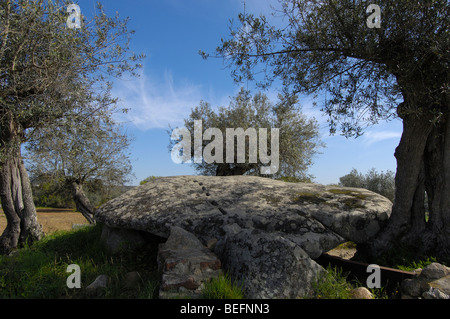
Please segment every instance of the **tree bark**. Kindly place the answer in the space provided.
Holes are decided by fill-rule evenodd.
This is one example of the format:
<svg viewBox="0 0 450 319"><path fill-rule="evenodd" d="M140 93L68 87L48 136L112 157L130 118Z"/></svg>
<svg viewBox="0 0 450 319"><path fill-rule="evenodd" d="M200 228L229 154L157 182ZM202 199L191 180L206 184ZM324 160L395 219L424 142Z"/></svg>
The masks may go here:
<svg viewBox="0 0 450 319"><path fill-rule="evenodd" d="M7 226L0 238L0 254L8 254L14 249L23 244L30 244L39 239L43 236L42 226L38 223L36 211L33 200L30 181L22 160L19 147L15 152L15 156L10 156L2 163L0 171L0 195L3 211L7 220Z"/></svg>
<svg viewBox="0 0 450 319"><path fill-rule="evenodd" d="M91 203L89 199L85 194L81 183L74 181L71 184L72 188L73 198L75 202L77 210L83 215L90 224L94 224L95 223L94 216L95 208Z"/></svg>
<svg viewBox="0 0 450 319"><path fill-rule="evenodd" d="M397 161L396 186L395 198L391 216L387 225L367 247L362 247L363 253L372 257L377 257L397 246L408 247L410 251L419 255L425 255L446 258L450 257L450 123L449 114L445 114L437 124L422 116L409 115L403 118L403 134L395 153ZM428 222L426 218L426 212L428 212ZM428 205L425 205L427 197Z"/></svg>
<svg viewBox="0 0 450 319"><path fill-rule="evenodd" d="M425 185L428 197L428 201L429 219L427 223L426 243L429 245L428 250L434 249L434 255L450 256L450 116L448 113L439 124L433 130L428 141L424 156L426 181Z"/></svg>

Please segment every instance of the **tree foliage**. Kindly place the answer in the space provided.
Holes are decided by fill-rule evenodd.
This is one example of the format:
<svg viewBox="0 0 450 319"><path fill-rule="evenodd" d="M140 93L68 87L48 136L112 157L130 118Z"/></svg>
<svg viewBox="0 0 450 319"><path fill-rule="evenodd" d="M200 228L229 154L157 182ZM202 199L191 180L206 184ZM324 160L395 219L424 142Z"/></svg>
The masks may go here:
<svg viewBox="0 0 450 319"><path fill-rule="evenodd" d="M385 172L377 172L375 168L372 168L364 175L356 170L357 169L352 169L350 173L340 177L339 181L339 185L346 187L364 188L382 195L384 196L393 202L395 194L395 173L389 170Z"/></svg>
<svg viewBox="0 0 450 319"><path fill-rule="evenodd" d="M61 119L50 128L42 128L34 135L34 139L26 145L28 165L33 179L38 179L42 176L53 179L52 184L64 193L69 190L76 204L78 210L84 214L89 221L93 223L94 206L84 192L83 186L96 185L102 190L113 189L124 185L131 175L131 165L129 156L126 152L129 145L129 137L122 132L122 128L112 120L112 114L103 112L103 116L87 117L79 121L79 125L75 126L65 119Z"/></svg>
<svg viewBox="0 0 450 319"><path fill-rule="evenodd" d="M254 128L257 133L260 128L268 129L267 142L268 152L271 153L271 142L270 128L280 128L279 139L279 170L272 177L290 176L302 179L307 179L311 178L307 171L311 164L314 156L324 144L320 141L317 120L307 118L301 111L297 97L286 97L279 94L277 103L273 103L265 94L259 92L252 96L249 91L241 88L240 92L231 99L229 106L218 108L214 110L208 102L201 101L199 106L195 107L184 123L193 138L195 129L193 121L202 120L203 129L210 128L218 128L223 135L223 152L222 163L208 163L204 161L192 164L196 171L203 175L261 175L260 168L265 165L259 160L255 162L249 160L249 138L246 138L245 153L245 163L238 163L236 150L233 163L226 163L226 156L227 142L225 137L227 128L241 128L245 131L250 128ZM204 148L212 141L204 139L202 147ZM194 143L191 143L192 149L191 154L194 154ZM233 144L236 149L237 141ZM176 141L171 141L173 145Z"/></svg>
<svg viewBox="0 0 450 319"><path fill-rule="evenodd" d="M370 244L363 248L369 255L378 256L399 243L411 246L414 251L445 256L450 256L450 161L450 88L449 51L450 41L449 26L450 6L448 0L411 1L407 0L386 0L379 3L381 14L381 28L371 28L365 23L369 15L366 11L370 3L360 0L289 0L280 2L280 8L271 20L245 13L238 16L239 25L231 25L229 39L223 39L215 53L228 64L236 81L253 80L264 89L280 80L284 90L290 93L313 94L322 98L320 102L321 110L328 115L331 134L339 131L346 136L360 136L366 126L397 116L403 121L403 134L395 153L397 161L395 201L389 223ZM426 197L431 217L426 221L425 214ZM202 52L203 57L208 58L209 54Z"/></svg>
<svg viewBox="0 0 450 319"><path fill-rule="evenodd" d="M69 29L66 24L68 15L66 11L69 1L3 1L0 5L1 36L0 49L0 102L1 140L0 156L7 156L8 145L12 146L25 141L27 137L32 136L34 130L51 125L55 120L75 115L80 111L95 113L117 102L108 94L112 84L106 81L110 77L119 77L128 72L135 75L135 69L141 66L139 62L143 55L129 54L129 42L133 33L127 29L127 20L121 20L119 16L111 18L105 14L102 5L98 5L99 14L91 21L83 21L81 29ZM12 132L8 132L7 128L16 132L11 136Z"/></svg>
<svg viewBox="0 0 450 319"><path fill-rule="evenodd" d="M231 25L229 39L223 39L216 51L217 56L223 57L232 70L235 81L254 80L260 87L267 88L277 80L281 80L284 89L289 92L309 94L327 94L321 108L329 116L331 132L336 132L339 127L346 136L360 135L366 125L376 123L381 119L388 119L397 115L397 107L405 90L414 91L414 86L426 82L433 85L425 91L417 90L413 99L426 98L436 102L427 106L427 110L437 117L442 113L440 109L442 93L449 93L448 81L449 9L447 0L424 1L418 2L406 0L396 1L384 1L380 3L382 24L381 28L368 28L366 22L368 1L345 0L305 1L280 1L281 9L275 13L276 23L271 24L265 15L257 17L251 14L239 14L239 25ZM424 112L424 106L405 105L402 114ZM206 59L209 53L201 52Z"/></svg>
<svg viewBox="0 0 450 319"><path fill-rule="evenodd" d="M3 209L9 223L0 239L0 253L7 252L21 243L39 239L43 230L37 222L29 179L21 157L21 145L32 138L39 130L52 127L59 120L64 119L75 127L80 113L94 116L118 102L110 95L111 85L110 80L126 74L135 75L143 55L130 53L129 47L132 31L128 30L127 19L121 19L118 14L113 17L107 16L101 5L97 5L97 15L89 21L82 17L81 28L67 28L67 8L71 1L13 0L0 1L0 195Z"/></svg>
<svg viewBox="0 0 450 319"><path fill-rule="evenodd" d="M80 183L97 180L102 180L105 185L123 185L128 181L131 171L131 166L127 150L129 146L130 140L121 127L108 118L104 121L97 117L83 120L78 126L67 125L66 121L62 120L61 126L54 126L50 129L41 129L37 138L26 145L27 157L30 171L33 175L50 174L63 177L69 183L73 181Z"/></svg>

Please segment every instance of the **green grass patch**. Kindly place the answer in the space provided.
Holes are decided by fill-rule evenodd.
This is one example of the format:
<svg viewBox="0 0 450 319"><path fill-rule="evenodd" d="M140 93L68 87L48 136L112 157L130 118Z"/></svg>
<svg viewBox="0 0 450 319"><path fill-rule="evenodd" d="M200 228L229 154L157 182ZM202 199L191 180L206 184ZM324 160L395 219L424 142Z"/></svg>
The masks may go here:
<svg viewBox="0 0 450 319"><path fill-rule="evenodd" d="M365 207L362 202L362 200L364 200L369 196L364 194L360 192L354 190L342 189L331 189L327 191L333 194L344 195L350 196L339 200L348 209L365 208Z"/></svg>
<svg viewBox="0 0 450 319"><path fill-rule="evenodd" d="M235 282L233 282L230 276L226 274L223 274L218 277L212 279L207 283L206 283L204 288L202 292L202 297L205 299L243 299L243 291L242 287Z"/></svg>
<svg viewBox="0 0 450 319"><path fill-rule="evenodd" d="M319 193L309 192L298 192L293 199L294 202L302 203L306 203L319 204L326 203L327 200L323 198L321 198Z"/></svg>
<svg viewBox="0 0 450 319"><path fill-rule="evenodd" d="M105 294L104 298L154 298L157 291L158 282L156 264L157 245L148 245L148 249L141 251L136 255L126 254L111 256L106 253L100 241L101 225L83 228L75 231L59 231L45 237L30 247L26 247L16 251L12 256L0 256L0 298L35 298L39 299L46 298L86 298L85 291L86 286L93 282L98 275L104 274L110 277L112 283ZM137 293L131 294L122 290L120 283L124 275L131 271L140 271L143 280L143 284ZM66 272L69 264L76 264L80 266L81 274L81 289L71 289L67 287L66 282L67 278L71 273Z"/></svg>
<svg viewBox="0 0 450 319"><path fill-rule="evenodd" d="M327 191L333 194L344 195L346 195L351 196L362 200L367 198L369 196L361 193L361 192L353 190L343 189L331 189Z"/></svg>
<svg viewBox="0 0 450 319"><path fill-rule="evenodd" d="M341 268L328 266L327 271L324 275L319 277L314 281L312 285L314 292L311 298L316 299L350 299L351 295L351 291L354 287L347 281L347 274L344 273Z"/></svg>

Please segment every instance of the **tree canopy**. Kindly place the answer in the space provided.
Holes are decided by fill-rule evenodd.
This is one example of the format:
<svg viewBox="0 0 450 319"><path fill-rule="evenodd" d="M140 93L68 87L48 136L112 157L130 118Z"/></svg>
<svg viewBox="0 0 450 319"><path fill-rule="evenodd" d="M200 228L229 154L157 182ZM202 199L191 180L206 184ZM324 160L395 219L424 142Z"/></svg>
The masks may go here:
<svg viewBox="0 0 450 319"><path fill-rule="evenodd" d="M339 185L346 187L364 188L372 191L382 195L389 199L393 202L395 194L395 173L389 170L385 172L377 172L376 168L371 168L365 175L359 172L355 169L352 169L350 173L340 177L339 181Z"/></svg>
<svg viewBox="0 0 450 319"><path fill-rule="evenodd" d="M204 160L198 163L193 161L192 166L202 175L267 175L261 173L261 167L266 165L259 160L250 160L250 136L243 136L246 142L245 147L245 162L239 163L236 150L232 163L226 161L227 140L225 136L228 129L235 129L242 128L246 133L249 128L255 129L257 135L260 128L268 129L267 140L262 142L267 144L267 153L273 152L270 133L272 128L279 129L278 151L279 155L279 168L275 174L271 174L271 177L294 177L298 179L308 180L312 178L308 171L314 157L324 145L320 140L318 122L314 119L308 119L302 112L296 96L285 97L279 94L277 103L272 102L266 95L260 92L253 95L248 91L242 88L236 96L231 98L228 106L223 106L215 109L207 102L203 101L191 111L189 118L185 119L185 127L189 130L192 139L194 137L195 125L195 120L201 120L203 128L211 128L218 129L221 135L203 139L202 146L204 150L210 142L220 138L221 147L216 147L213 152L220 152L218 148L222 150L217 162L209 163ZM195 154L194 144L192 141L191 146L192 160ZM233 147L237 149L239 142L233 139ZM172 146L180 140L176 140L171 142ZM261 143L256 137L253 142Z"/></svg>
<svg viewBox="0 0 450 319"><path fill-rule="evenodd" d="M418 2L406 0L395 1L389 0L380 2L381 28L369 28L366 24L368 2L354 0L338 1L334 0L314 1L291 0L280 1L281 9L274 13L276 23L270 24L268 17L242 13L238 17L239 23L230 25L230 37L222 41L216 52L217 56L224 58L228 66L232 68L232 75L237 82L244 80L254 80L263 89L273 84L275 80L281 80L284 90L295 93L314 94L327 94L320 108L329 116L331 132L335 132L339 129L347 136L361 135L366 125L376 123L381 119L388 119L398 115L430 111L437 118L442 111L436 106L441 104L442 93L448 94L448 88L449 5L447 0L422 1ZM421 107L409 105L397 110L406 90L415 92L414 100L425 98L436 102ZM415 90L415 86L425 82L431 86L425 91ZM207 58L211 55L201 51L203 57Z"/></svg>
<svg viewBox="0 0 450 319"><path fill-rule="evenodd" d="M215 53L231 68L232 75L236 81L252 80L265 89L279 80L285 92L292 93L313 94L321 97L320 106L322 111L328 115L331 134L339 131L346 136L360 136L366 126L398 116L403 122L403 135L395 153L397 163L395 200L391 217L388 224L371 244L360 249L372 256L378 256L397 245L413 246L412 251L445 256L450 256L450 161L450 108L449 98L450 88L449 51L450 43L449 24L450 6L448 0L411 1L407 0L387 0L380 2L380 28L372 27L366 23L371 14L366 12L370 3L360 0L289 0L280 2L281 9L276 11L273 19L246 13L238 15L239 25L231 25L229 38L222 40ZM425 198L427 199L431 218L425 219ZM210 57L210 53L200 52L206 58Z"/></svg>
<svg viewBox="0 0 450 319"><path fill-rule="evenodd" d="M89 21L80 15L80 28L70 28L67 23L69 15L67 9L71 2L59 0L52 1L32 0L7 0L0 2L0 195L2 206L9 224L0 238L0 253L6 253L25 241L31 242L41 237L42 229L36 218L29 178L23 163L21 153L21 145L28 140L41 129L52 127L58 120L63 119L77 127L78 114L82 113L94 116L116 104L117 100L110 95L111 79L118 78L125 74L135 75L143 55L130 52L129 45L133 31L127 30L128 19L121 19L119 15L110 18L99 3L97 7L97 14Z"/></svg>
<svg viewBox="0 0 450 319"><path fill-rule="evenodd" d="M86 117L75 126L63 118L49 128L42 128L34 135L34 139L26 145L28 170L35 179L41 176L45 179L52 177L54 184L62 184L58 189L70 189L77 208L92 224L93 220L94 207L82 189L85 184L101 184L102 188L112 188L124 185L129 179L132 169L129 156L126 152L130 142L129 138L122 130L121 126L114 122L110 113L106 113L102 116Z"/></svg>

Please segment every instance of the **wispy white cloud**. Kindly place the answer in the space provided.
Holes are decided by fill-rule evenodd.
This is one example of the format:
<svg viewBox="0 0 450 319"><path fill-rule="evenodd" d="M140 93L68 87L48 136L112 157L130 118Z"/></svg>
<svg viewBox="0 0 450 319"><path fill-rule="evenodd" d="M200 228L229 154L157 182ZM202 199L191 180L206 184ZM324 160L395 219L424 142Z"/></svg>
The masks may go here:
<svg viewBox="0 0 450 319"><path fill-rule="evenodd" d="M373 130L371 131L366 132L363 136L364 141L366 145L370 145L379 142L386 140L393 139L400 139L402 132L400 131L391 131L387 130L377 131Z"/></svg>
<svg viewBox="0 0 450 319"><path fill-rule="evenodd" d="M199 103L202 98L201 86L186 81L179 83L175 81L171 72L167 70L161 78L150 76L143 71L140 78L116 83L113 94L119 98L124 107L129 108L129 112L124 115L124 120L133 123L138 129L145 130L156 128L168 128L170 126L175 127L183 124L183 119L189 115L192 108Z"/></svg>

